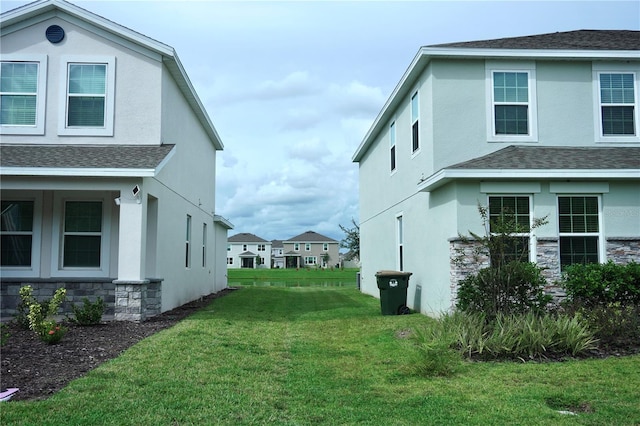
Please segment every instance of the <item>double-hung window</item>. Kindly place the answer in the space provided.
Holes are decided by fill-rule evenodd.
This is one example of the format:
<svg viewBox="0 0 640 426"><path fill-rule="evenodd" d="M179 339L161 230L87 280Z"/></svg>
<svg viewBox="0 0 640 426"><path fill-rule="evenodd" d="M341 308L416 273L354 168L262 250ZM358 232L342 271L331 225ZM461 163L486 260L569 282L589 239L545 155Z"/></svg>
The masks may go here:
<svg viewBox="0 0 640 426"><path fill-rule="evenodd" d="M488 98L490 102L488 106L489 130L488 137L489 141L537 141L537 124L535 78L535 65L527 63L501 68L488 61L487 68Z"/></svg>
<svg viewBox="0 0 640 426"><path fill-rule="evenodd" d="M63 248L62 265L65 268L99 268L101 264L102 228L103 217L102 206L102 201L65 201L63 229L63 240L62 244Z"/></svg>
<svg viewBox="0 0 640 426"><path fill-rule="evenodd" d="M304 264L307 265L316 265L317 263L317 257L315 256L305 256L304 259Z"/></svg>
<svg viewBox="0 0 640 426"><path fill-rule="evenodd" d="M0 134L44 134L44 124L47 62L44 54L21 60L3 60L0 64Z"/></svg>
<svg viewBox="0 0 640 426"><path fill-rule="evenodd" d="M515 260L522 261L529 261L530 231L531 222L530 209L530 196L489 196L489 230L493 238L494 235L508 235L508 238L493 241L497 243L492 245L493 251L490 255L492 265L496 266L503 263L507 263Z"/></svg>
<svg viewBox="0 0 640 426"><path fill-rule="evenodd" d="M601 240L599 218L599 204L597 196L558 196L558 212L560 255L560 261L561 267L577 263L578 264L597 263L599 259L599 248Z"/></svg>
<svg viewBox="0 0 640 426"><path fill-rule="evenodd" d="M31 267L32 263L33 232L34 230L34 201L15 201L3 200L1 203L1 247L0 266L5 267L19 267L17 268Z"/></svg>
<svg viewBox="0 0 640 426"><path fill-rule="evenodd" d="M88 60L81 58L63 58L63 69L62 74L65 78L63 85L65 95L61 100L61 110L65 113L60 115L59 134L68 135L113 136L114 108L115 58L103 58L95 60Z"/></svg>
<svg viewBox="0 0 640 426"><path fill-rule="evenodd" d="M300 244L298 243L294 243L294 251L299 251L300 249Z"/></svg>
<svg viewBox="0 0 640 426"><path fill-rule="evenodd" d="M635 72L617 72L604 71L596 72L599 104L599 121L600 141L623 141L628 140L637 141L639 136L638 127L638 103L636 90L637 78Z"/></svg>
<svg viewBox="0 0 640 426"><path fill-rule="evenodd" d="M323 243L323 249L321 250L325 251L328 251L328 243Z"/></svg>
<svg viewBox="0 0 640 426"><path fill-rule="evenodd" d="M390 124L389 129L390 156L390 171L393 172L396 170L396 136L395 121Z"/></svg>
<svg viewBox="0 0 640 426"><path fill-rule="evenodd" d="M311 251L311 244L309 243L305 243L305 251Z"/></svg>
<svg viewBox="0 0 640 426"><path fill-rule="evenodd" d="M420 147L419 142L419 98L418 91L415 91L411 98L411 123L412 145L412 153L416 153Z"/></svg>

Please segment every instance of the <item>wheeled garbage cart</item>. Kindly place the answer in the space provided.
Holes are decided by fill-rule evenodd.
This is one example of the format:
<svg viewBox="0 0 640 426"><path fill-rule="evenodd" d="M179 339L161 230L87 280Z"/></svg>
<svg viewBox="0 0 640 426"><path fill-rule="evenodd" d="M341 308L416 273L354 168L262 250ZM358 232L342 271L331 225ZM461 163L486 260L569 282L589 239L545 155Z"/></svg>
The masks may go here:
<svg viewBox="0 0 640 426"><path fill-rule="evenodd" d="M399 315L411 313L407 305L407 290L410 277L413 273L400 271L378 271L376 274L376 279L380 294L380 302L382 315Z"/></svg>

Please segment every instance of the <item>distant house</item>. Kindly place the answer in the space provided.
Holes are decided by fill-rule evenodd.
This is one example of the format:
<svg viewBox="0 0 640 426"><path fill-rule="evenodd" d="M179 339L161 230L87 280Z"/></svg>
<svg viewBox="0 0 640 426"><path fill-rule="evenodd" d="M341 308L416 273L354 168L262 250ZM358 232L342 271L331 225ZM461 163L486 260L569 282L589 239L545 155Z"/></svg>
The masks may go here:
<svg viewBox="0 0 640 426"><path fill-rule="evenodd" d="M1 307L3 316L15 313L20 285L31 284L37 297L50 297L57 287L66 287L69 302L81 303L83 297L102 297L114 319L139 321L227 287L225 255L227 232L233 225L215 213L215 155L224 146L173 48L65 1L40 0L1 14L1 87L0 142L1 212Z"/></svg>
<svg viewBox="0 0 640 426"><path fill-rule="evenodd" d="M421 47L356 151L352 159L359 164L360 186L361 291L378 296L375 274L380 270L411 271L407 305L422 312L436 315L449 309L454 303L459 280L491 261L475 262L470 254L477 243L461 240L458 235L486 234L477 207L487 205L490 221L504 214L528 226L537 218L547 217L548 224L522 234L522 254L545 269L550 292L564 267L575 263L640 260L640 31L594 31L584 30L519 37ZM464 262L455 262L458 253L468 253Z"/></svg>
<svg viewBox="0 0 640 426"><path fill-rule="evenodd" d="M227 253L227 268L271 268L271 255L272 251L271 242L250 233L239 233L228 238Z"/></svg>
<svg viewBox="0 0 640 426"><path fill-rule="evenodd" d="M339 260L339 242L327 237L312 231L308 231L304 233L284 241L283 246L286 268L293 268L319 266L323 268L338 264Z"/></svg>
<svg viewBox="0 0 640 426"><path fill-rule="evenodd" d="M271 254L272 258L271 265L272 268L285 268L284 246L282 240L272 240L271 243L272 243L271 248L272 246Z"/></svg>

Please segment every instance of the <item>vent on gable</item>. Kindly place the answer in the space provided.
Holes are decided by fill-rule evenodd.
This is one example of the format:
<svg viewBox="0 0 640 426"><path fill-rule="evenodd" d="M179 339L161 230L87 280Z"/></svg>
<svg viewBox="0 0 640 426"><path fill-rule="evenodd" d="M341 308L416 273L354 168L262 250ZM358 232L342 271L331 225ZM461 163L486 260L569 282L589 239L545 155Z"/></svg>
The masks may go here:
<svg viewBox="0 0 640 426"><path fill-rule="evenodd" d="M56 44L60 42L64 39L64 35L65 35L63 28L57 25L50 25L46 30L46 36L47 40L54 44Z"/></svg>

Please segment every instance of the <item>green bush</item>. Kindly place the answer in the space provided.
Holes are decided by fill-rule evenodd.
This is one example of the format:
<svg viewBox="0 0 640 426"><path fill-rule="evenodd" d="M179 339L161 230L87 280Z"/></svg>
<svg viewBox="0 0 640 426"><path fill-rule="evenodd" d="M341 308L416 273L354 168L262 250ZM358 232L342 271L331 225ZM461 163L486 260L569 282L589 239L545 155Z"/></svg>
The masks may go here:
<svg viewBox="0 0 640 426"><path fill-rule="evenodd" d="M546 281L538 267L534 263L514 261L499 266L481 269L476 275L470 275L459 283L457 294L457 308L463 311L471 313L484 313L489 320L496 318L499 314L506 315L530 312L541 313L552 298L544 293Z"/></svg>
<svg viewBox="0 0 640 426"><path fill-rule="evenodd" d="M42 341L51 344L58 343L62 338L66 332L66 328L59 326L53 318L57 313L59 307L63 302L66 297L66 288L58 288L54 294L52 299L39 302L34 298L32 287L28 285L20 288L19 293L21 297L21 304L27 312L26 317L28 324L28 328L36 333Z"/></svg>
<svg viewBox="0 0 640 426"><path fill-rule="evenodd" d="M563 271L562 284L567 294L567 302L590 308L597 306L604 307L614 304L619 304L623 306L640 306L640 264L632 262L625 265L615 264L610 260L604 264L593 263L584 265L578 264L569 266Z"/></svg>
<svg viewBox="0 0 640 426"><path fill-rule="evenodd" d="M98 298L93 304L86 296L83 300L83 306L79 307L74 304L71 305L75 318L71 318L70 320L82 326L95 325L99 324L101 322L104 311L104 302L102 298Z"/></svg>

